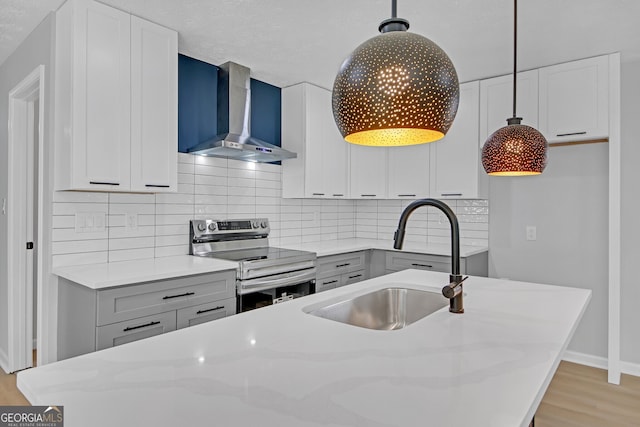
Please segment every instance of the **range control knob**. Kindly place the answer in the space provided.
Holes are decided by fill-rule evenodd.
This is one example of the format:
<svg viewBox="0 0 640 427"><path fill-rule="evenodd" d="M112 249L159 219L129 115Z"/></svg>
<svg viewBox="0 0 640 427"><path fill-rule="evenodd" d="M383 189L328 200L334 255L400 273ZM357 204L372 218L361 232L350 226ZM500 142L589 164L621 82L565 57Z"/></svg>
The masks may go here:
<svg viewBox="0 0 640 427"><path fill-rule="evenodd" d="M206 229L206 224L202 223L199 223L197 227L199 231L205 231Z"/></svg>
<svg viewBox="0 0 640 427"><path fill-rule="evenodd" d="M216 224L212 222L208 225L208 229L211 231L215 231L216 229Z"/></svg>
<svg viewBox="0 0 640 427"><path fill-rule="evenodd" d="M262 221L260 225L262 229L263 228L267 228L267 224L268 225L266 221Z"/></svg>
<svg viewBox="0 0 640 427"><path fill-rule="evenodd" d="M257 229L259 227L259 223L257 221L253 221L252 223L252 227L255 229Z"/></svg>

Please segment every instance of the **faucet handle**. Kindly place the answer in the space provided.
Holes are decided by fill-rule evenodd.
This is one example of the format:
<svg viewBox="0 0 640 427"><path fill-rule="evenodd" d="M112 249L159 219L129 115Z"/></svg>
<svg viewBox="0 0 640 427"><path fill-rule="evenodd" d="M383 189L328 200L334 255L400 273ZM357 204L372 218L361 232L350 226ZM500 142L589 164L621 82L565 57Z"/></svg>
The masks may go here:
<svg viewBox="0 0 640 427"><path fill-rule="evenodd" d="M442 295L449 299L454 298L459 295L462 291L462 284L469 276L462 277L462 275L450 275L450 283L444 286L442 290Z"/></svg>

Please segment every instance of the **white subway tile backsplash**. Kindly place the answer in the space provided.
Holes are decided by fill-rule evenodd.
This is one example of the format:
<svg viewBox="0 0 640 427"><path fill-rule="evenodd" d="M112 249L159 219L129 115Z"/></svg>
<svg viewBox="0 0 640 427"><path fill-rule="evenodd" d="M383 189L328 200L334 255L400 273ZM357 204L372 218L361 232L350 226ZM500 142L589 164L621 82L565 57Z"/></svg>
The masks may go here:
<svg viewBox="0 0 640 427"><path fill-rule="evenodd" d="M108 251L103 251L99 252L71 253L52 255L52 265L54 268L64 266L93 264L104 263L108 262Z"/></svg>
<svg viewBox="0 0 640 427"><path fill-rule="evenodd" d="M111 251L116 250L129 249L150 248L154 248L155 236L149 237L138 237L116 238L109 238L109 250Z"/></svg>
<svg viewBox="0 0 640 427"><path fill-rule="evenodd" d="M53 241L52 246L52 255L73 254L71 253L79 254L87 252L91 252L108 251L108 244L109 240L105 238L106 239L99 239L80 241L79 240L73 241Z"/></svg>
<svg viewBox="0 0 640 427"><path fill-rule="evenodd" d="M257 164L224 159L196 156L181 153L178 157L178 193L144 194L83 192L54 192L53 217L54 265L68 265L118 261L189 254L189 220L194 219L242 219L256 216L269 218L271 227L270 244L274 246L319 241L354 238L366 238L392 240L401 212L413 200L281 199L281 165ZM488 202L484 200L447 200L446 202L458 215L462 245L488 245ZM406 240L412 242L449 244L449 219L434 208L423 208L413 213L407 225ZM105 213L105 231L86 233L75 232L76 213ZM134 218L138 224L130 224Z"/></svg>
<svg viewBox="0 0 640 427"><path fill-rule="evenodd" d="M109 193L109 203L112 204L155 204L155 194L140 194L118 193Z"/></svg>
<svg viewBox="0 0 640 427"><path fill-rule="evenodd" d="M121 239L133 237L152 237L156 235L156 227L152 225L150 226L140 226L133 228L126 227L122 226L115 227L113 226L109 227L109 239Z"/></svg>
<svg viewBox="0 0 640 427"><path fill-rule="evenodd" d="M145 259L154 258L154 248L153 247L149 248L143 248L120 250L109 250L109 262L115 262L140 259Z"/></svg>
<svg viewBox="0 0 640 427"><path fill-rule="evenodd" d="M108 203L63 203L53 202L53 215L74 215L77 213L86 213L93 212L95 213L102 212L106 213L108 208Z"/></svg>
<svg viewBox="0 0 640 427"><path fill-rule="evenodd" d="M175 246L155 247L155 257L159 258L160 257L164 257L181 255L185 255L189 253L189 244L182 244L184 245Z"/></svg>

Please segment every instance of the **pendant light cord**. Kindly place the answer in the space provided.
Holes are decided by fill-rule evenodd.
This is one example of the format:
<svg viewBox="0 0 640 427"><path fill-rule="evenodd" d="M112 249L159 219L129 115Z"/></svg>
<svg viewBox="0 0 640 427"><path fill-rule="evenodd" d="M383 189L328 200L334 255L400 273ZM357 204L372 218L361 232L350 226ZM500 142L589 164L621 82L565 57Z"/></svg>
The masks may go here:
<svg viewBox="0 0 640 427"><path fill-rule="evenodd" d="M397 0L392 0L392 18L397 18Z"/></svg>
<svg viewBox="0 0 640 427"><path fill-rule="evenodd" d="M516 118L516 103L517 81L517 0L514 0L514 35L513 56L514 60L513 73L513 118Z"/></svg>

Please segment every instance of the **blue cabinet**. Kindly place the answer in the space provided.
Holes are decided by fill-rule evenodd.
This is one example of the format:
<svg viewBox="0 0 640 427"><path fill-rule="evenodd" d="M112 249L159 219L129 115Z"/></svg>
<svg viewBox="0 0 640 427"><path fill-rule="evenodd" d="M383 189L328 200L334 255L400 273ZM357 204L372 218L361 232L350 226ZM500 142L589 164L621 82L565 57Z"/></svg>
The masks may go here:
<svg viewBox="0 0 640 427"><path fill-rule="evenodd" d="M179 54L178 68L178 151L185 153L188 149L214 137L217 133L217 96L218 68L214 65ZM252 136L281 147L281 97L280 88L271 85L251 78L251 131Z"/></svg>

